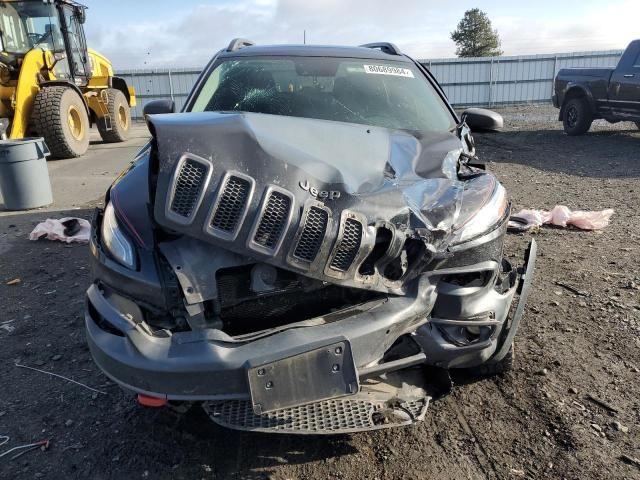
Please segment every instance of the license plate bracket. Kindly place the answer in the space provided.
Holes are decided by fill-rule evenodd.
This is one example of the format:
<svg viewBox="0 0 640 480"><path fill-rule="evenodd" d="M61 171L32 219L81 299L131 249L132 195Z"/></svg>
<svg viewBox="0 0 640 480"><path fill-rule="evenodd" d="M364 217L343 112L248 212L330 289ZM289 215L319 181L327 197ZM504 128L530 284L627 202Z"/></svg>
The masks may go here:
<svg viewBox="0 0 640 480"><path fill-rule="evenodd" d="M346 339L318 348L248 368L247 372L253 409L256 414L262 414L276 410L358 393L358 379L350 345Z"/></svg>

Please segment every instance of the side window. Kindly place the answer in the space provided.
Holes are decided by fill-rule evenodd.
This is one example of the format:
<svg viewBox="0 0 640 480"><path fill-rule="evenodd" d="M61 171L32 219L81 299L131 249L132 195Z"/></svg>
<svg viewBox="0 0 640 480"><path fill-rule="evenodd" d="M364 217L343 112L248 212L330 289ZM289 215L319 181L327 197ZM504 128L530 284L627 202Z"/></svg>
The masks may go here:
<svg viewBox="0 0 640 480"><path fill-rule="evenodd" d="M31 46L28 33L17 10L13 6L2 4L3 11L0 17L0 23L2 46L2 50L11 53L23 53L29 50Z"/></svg>
<svg viewBox="0 0 640 480"><path fill-rule="evenodd" d="M64 51L64 44L57 18L43 17L33 17L26 22L28 29L28 34L32 44L35 47L45 48L54 51Z"/></svg>
<svg viewBox="0 0 640 480"><path fill-rule="evenodd" d="M89 72L86 71L86 46L82 28L73 10L67 8L64 12L65 22L68 34L69 46L72 56L71 61L72 69L75 75L82 76L86 76Z"/></svg>
<svg viewBox="0 0 640 480"><path fill-rule="evenodd" d="M640 68L640 52L634 61L633 64L634 69L635 68Z"/></svg>

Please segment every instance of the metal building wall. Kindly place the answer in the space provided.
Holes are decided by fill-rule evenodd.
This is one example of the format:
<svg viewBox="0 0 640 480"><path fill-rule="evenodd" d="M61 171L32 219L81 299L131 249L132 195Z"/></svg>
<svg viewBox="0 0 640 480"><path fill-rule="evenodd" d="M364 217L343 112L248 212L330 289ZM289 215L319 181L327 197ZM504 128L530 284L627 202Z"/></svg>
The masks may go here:
<svg viewBox="0 0 640 480"><path fill-rule="evenodd" d="M622 53L621 49L610 51L567 53L563 54L469 58L432 59L420 60L436 77L453 105L464 106L488 106L509 104L549 102L553 92L553 80L560 68L579 67L612 67L616 65Z"/></svg>
<svg viewBox="0 0 640 480"><path fill-rule="evenodd" d="M427 59L419 61L431 70L440 83L452 104L456 106L489 106L509 104L549 102L553 91L553 80L559 69L570 67L614 67L623 52L619 50L538 55L471 58ZM132 116L136 118L142 117L142 109L148 101L165 98L173 98L176 104L176 111L181 110L188 94L201 71L196 68L189 69L166 69L124 70L117 73L135 87L139 105L132 110Z"/></svg>
<svg viewBox="0 0 640 480"><path fill-rule="evenodd" d="M171 98L175 101L177 111L181 110L188 95L192 87L195 83L200 73L200 69L194 68L189 69L156 69L134 70L125 70L117 72L117 75L125 79L129 85L133 85L136 92L137 102L137 106L132 109L132 117L137 118L141 118L144 105L148 102L153 100Z"/></svg>

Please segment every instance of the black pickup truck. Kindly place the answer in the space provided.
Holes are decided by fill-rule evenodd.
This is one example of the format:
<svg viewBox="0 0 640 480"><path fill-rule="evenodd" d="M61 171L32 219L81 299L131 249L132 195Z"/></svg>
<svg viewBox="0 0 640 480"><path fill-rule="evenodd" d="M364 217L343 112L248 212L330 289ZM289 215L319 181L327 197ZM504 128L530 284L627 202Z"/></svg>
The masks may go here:
<svg viewBox="0 0 640 480"><path fill-rule="evenodd" d="M616 68L573 68L561 69L556 76L552 100L555 107L560 108L559 119L563 124L565 132L569 135L580 135L588 131L593 120L601 118L613 123L621 121L632 121L640 128L640 40L634 40L629 45L620 59Z"/></svg>

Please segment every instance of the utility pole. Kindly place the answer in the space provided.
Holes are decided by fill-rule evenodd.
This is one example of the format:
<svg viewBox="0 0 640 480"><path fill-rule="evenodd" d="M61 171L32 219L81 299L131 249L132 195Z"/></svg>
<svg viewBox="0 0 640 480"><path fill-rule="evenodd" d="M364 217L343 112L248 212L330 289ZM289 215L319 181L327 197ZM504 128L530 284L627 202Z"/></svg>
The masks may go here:
<svg viewBox="0 0 640 480"><path fill-rule="evenodd" d="M303 44L306 44L306 30L303 30Z"/></svg>

